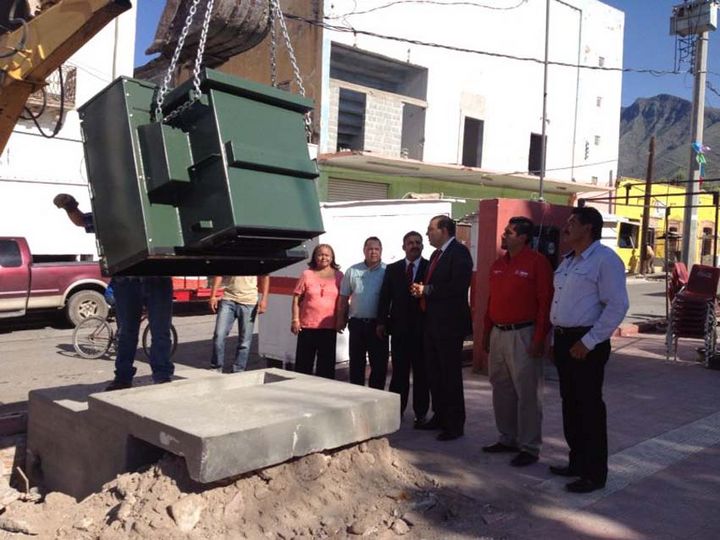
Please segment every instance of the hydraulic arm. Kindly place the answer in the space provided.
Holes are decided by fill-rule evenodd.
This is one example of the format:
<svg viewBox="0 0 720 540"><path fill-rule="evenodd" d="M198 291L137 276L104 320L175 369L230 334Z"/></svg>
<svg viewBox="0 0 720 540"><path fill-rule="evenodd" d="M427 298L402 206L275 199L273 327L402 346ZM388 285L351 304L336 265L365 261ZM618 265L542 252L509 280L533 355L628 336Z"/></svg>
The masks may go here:
<svg viewBox="0 0 720 540"><path fill-rule="evenodd" d="M14 30L0 35L0 152L4 149L30 95L44 86L46 78L113 19L131 7L131 0L59 0L27 21L18 21L21 25Z"/></svg>

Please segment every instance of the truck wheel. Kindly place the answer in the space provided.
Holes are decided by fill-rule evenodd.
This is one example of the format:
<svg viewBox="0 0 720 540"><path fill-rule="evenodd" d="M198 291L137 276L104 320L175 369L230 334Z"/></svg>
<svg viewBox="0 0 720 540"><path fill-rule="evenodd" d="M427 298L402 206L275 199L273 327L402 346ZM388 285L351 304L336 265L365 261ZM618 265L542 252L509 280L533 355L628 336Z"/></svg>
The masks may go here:
<svg viewBox="0 0 720 540"><path fill-rule="evenodd" d="M66 306L66 316L69 322L75 326L88 317L95 317L106 318L108 314L108 307L104 297L101 293L91 290L84 290L74 293L68 300Z"/></svg>

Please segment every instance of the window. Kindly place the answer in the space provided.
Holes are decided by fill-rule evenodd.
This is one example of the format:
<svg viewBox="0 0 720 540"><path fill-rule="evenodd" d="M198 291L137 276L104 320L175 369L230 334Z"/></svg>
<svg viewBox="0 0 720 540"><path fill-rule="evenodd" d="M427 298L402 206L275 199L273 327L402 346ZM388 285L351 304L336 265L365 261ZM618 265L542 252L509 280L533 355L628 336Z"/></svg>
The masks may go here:
<svg viewBox="0 0 720 540"><path fill-rule="evenodd" d="M598 64L600 67L604 67L605 65L605 58L601 56L599 57L598 58Z"/></svg>
<svg viewBox="0 0 720 540"><path fill-rule="evenodd" d="M0 240L0 267L11 268L16 268L21 266L22 260L18 244L14 241L10 240Z"/></svg>
<svg viewBox="0 0 720 540"><path fill-rule="evenodd" d="M402 157L419 160L423 159L425 123L425 109L415 105L403 103L403 113L401 137L401 153Z"/></svg>
<svg viewBox="0 0 720 540"><path fill-rule="evenodd" d="M599 96L597 97L596 98L596 107L601 107L602 103L602 98L603 97Z"/></svg>
<svg viewBox="0 0 720 540"><path fill-rule="evenodd" d="M597 147L598 146L600 145L601 137L599 135L595 135L597 136L594 136L594 143Z"/></svg>
<svg viewBox="0 0 720 540"><path fill-rule="evenodd" d="M350 150L364 150L364 132L366 105L366 94L350 90L340 87L339 96L337 144L337 151Z"/></svg>
<svg viewBox="0 0 720 540"><path fill-rule="evenodd" d="M481 167L482 159L482 152L484 125L485 121L469 117L465 117L464 122L463 150L462 157L462 165L472 167Z"/></svg>
<svg viewBox="0 0 720 540"><path fill-rule="evenodd" d="M638 244L639 229L639 225L631 223L621 223L618 241L618 248L636 248Z"/></svg>
<svg viewBox="0 0 720 540"><path fill-rule="evenodd" d="M543 152L542 135L535 133L531 133L530 138L530 145L528 163L528 170L529 174L539 176L542 168L542 156ZM545 146L547 146L547 136L545 136Z"/></svg>

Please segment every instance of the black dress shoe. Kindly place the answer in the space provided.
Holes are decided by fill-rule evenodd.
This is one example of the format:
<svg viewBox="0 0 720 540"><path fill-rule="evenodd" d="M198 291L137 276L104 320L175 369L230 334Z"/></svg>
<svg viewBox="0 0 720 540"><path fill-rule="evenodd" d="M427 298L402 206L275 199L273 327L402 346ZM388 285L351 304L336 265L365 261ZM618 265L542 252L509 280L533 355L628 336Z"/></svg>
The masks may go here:
<svg viewBox="0 0 720 540"><path fill-rule="evenodd" d="M521 467L525 466L530 465L538 461L538 456L524 451L520 451L510 462L511 466L517 467Z"/></svg>
<svg viewBox="0 0 720 540"><path fill-rule="evenodd" d="M415 418L413 424L413 428L416 429L421 429L420 426L421 426L427 422L426 418L424 417L420 417L422 418Z"/></svg>
<svg viewBox="0 0 720 540"><path fill-rule="evenodd" d="M439 421L435 416L428 421L421 423L416 426L416 429L423 430L438 430L443 429Z"/></svg>
<svg viewBox="0 0 720 540"><path fill-rule="evenodd" d="M109 385L105 387L104 391L112 391L131 388L132 386L132 382L128 382L117 380L113 380Z"/></svg>
<svg viewBox="0 0 720 540"><path fill-rule="evenodd" d="M482 447L482 451L488 453L512 453L520 451L517 447L508 445L498 442L491 445L485 446Z"/></svg>
<svg viewBox="0 0 720 540"><path fill-rule="evenodd" d="M568 483L565 487L568 492L577 493L589 493L596 490L602 489L605 487L605 483L601 483L595 482L589 479L580 478L581 479Z"/></svg>
<svg viewBox="0 0 720 540"><path fill-rule="evenodd" d="M441 433L437 435L436 439L439 441L449 441L457 439L463 436L463 433L457 433L445 431L442 431Z"/></svg>
<svg viewBox="0 0 720 540"><path fill-rule="evenodd" d="M568 466L556 466L550 465L549 470L552 474L564 477L573 477L580 476L580 474L572 468Z"/></svg>

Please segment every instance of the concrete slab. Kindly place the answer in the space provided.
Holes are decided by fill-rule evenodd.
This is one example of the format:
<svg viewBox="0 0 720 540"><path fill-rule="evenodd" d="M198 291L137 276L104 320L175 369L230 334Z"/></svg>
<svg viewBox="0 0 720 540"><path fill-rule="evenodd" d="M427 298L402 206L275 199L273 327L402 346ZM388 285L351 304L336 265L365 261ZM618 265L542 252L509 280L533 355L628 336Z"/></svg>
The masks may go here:
<svg viewBox="0 0 720 540"><path fill-rule="evenodd" d="M26 461L27 471L33 485L42 485L50 491L60 491L80 499L100 489L103 484L113 479L116 475L152 462L159 451L132 437L124 426L113 419L91 414L88 409L88 397L103 390L107 382L91 384L77 384L63 387L32 390L28 398L28 421ZM214 372L178 366L175 376L182 379L201 378L220 378L224 376ZM152 385L150 376L136 377L135 385Z"/></svg>
<svg viewBox="0 0 720 540"><path fill-rule="evenodd" d="M218 378L180 381L165 385L137 388L88 396L89 412L95 417L120 424L127 433L154 446L185 457L190 476L198 482L212 482L276 464L314 452L335 448L395 432L400 428L399 395L340 382L272 368L228 375Z"/></svg>
<svg viewBox="0 0 720 540"><path fill-rule="evenodd" d="M208 483L279 463L314 452L344 446L397 431L400 425L399 396L391 393L276 369L267 369L227 375L180 366L176 371L177 380L164 385L152 385L149 377L136 378L136 388L102 393L105 384L80 384L32 391L29 396L27 463L31 480L49 490L60 491L80 499L98 490L117 475L154 462L166 451L185 457L190 475L196 481Z"/></svg>

